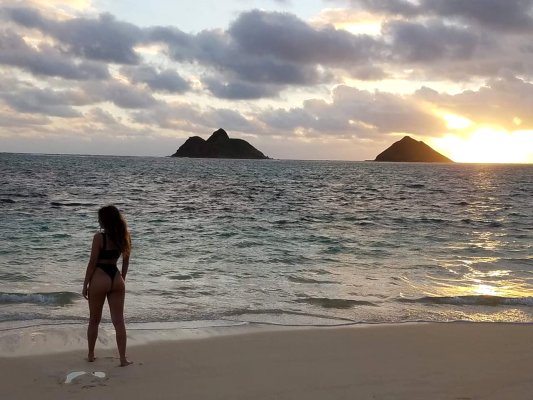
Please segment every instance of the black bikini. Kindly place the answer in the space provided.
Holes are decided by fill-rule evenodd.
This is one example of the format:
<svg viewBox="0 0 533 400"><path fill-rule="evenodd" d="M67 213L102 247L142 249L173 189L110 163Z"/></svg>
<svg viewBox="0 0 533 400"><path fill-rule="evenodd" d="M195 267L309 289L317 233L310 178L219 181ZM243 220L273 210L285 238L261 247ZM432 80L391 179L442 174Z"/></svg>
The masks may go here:
<svg viewBox="0 0 533 400"><path fill-rule="evenodd" d="M116 249L106 249L106 234L102 232L103 240L103 247L99 253L98 260L115 260L119 258L121 254L120 250ZM114 278L118 272L118 268L117 268L116 264L101 263L97 263L96 266L101 269L111 278L112 282L114 281Z"/></svg>

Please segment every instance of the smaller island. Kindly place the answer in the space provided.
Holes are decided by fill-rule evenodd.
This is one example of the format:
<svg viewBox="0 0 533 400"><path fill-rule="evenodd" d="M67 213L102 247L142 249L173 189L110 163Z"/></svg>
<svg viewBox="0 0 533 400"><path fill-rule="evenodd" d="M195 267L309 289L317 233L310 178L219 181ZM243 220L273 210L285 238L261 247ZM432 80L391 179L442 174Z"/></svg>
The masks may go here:
<svg viewBox="0 0 533 400"><path fill-rule="evenodd" d="M206 140L198 136L189 137L185 142L171 157L207 158L221 158L244 159L267 159L269 158L246 141L242 139L230 139L228 135L224 129L221 128L217 130Z"/></svg>
<svg viewBox="0 0 533 400"><path fill-rule="evenodd" d="M452 160L439 153L423 142L422 141L418 141L406 135L404 138L394 143L388 148L378 155L374 161L391 162L418 162L441 163L453 163Z"/></svg>

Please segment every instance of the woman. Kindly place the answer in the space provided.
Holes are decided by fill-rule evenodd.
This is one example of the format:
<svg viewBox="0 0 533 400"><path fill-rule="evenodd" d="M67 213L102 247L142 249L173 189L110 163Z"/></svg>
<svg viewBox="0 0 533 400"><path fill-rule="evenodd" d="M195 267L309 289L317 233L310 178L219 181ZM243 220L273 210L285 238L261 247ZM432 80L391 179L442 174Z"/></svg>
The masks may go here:
<svg viewBox="0 0 533 400"><path fill-rule="evenodd" d="M98 334L98 328L101 318L104 303L107 296L112 321L115 328L117 345L120 357L120 366L126 366L132 363L126 359L126 345L127 339L123 313L125 294L125 285L124 281L128 270L131 247L131 242L125 219L114 205L102 207L98 212L99 223L103 231L95 234L93 238L91 254L87 268L83 288L83 296L89 301L90 317L87 331L88 345L88 362L95 361L94 350ZM122 268L120 274L117 268L116 263L122 254Z"/></svg>

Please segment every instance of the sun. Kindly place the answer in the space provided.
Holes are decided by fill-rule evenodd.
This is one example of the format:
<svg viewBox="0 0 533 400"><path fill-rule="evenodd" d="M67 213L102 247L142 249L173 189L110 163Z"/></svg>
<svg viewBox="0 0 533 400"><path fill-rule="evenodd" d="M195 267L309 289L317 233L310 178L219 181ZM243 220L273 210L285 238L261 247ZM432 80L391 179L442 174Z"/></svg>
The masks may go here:
<svg viewBox="0 0 533 400"><path fill-rule="evenodd" d="M454 128L461 132L454 133L450 133L446 136L441 138L434 138L429 140L430 145L456 162L475 163L533 163L533 130L513 131L507 131L490 127L479 127L469 131L468 129L471 125L465 120L453 117L448 119L449 124L453 124Z"/></svg>

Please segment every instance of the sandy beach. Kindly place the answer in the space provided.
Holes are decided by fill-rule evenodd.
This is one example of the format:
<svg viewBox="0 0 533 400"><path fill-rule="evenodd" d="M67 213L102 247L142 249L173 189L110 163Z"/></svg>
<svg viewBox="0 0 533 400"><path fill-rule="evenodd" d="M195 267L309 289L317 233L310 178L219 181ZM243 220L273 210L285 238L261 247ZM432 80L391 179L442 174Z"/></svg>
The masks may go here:
<svg viewBox="0 0 533 400"><path fill-rule="evenodd" d="M127 368L119 368L115 349L100 350L94 363L85 362L83 350L60 352L58 348L50 349L51 353L29 356L0 358L0 373L2 377L2 399L84 399L107 398L149 399L439 399L531 399L533 388L532 370L533 350L531 343L533 326L516 324L452 323L448 324L373 325L342 328L321 328L257 331L204 338L156 342L129 347L129 356L135 363ZM76 371L88 372L65 384L66 375ZM96 377L93 372L104 372L105 378Z"/></svg>

